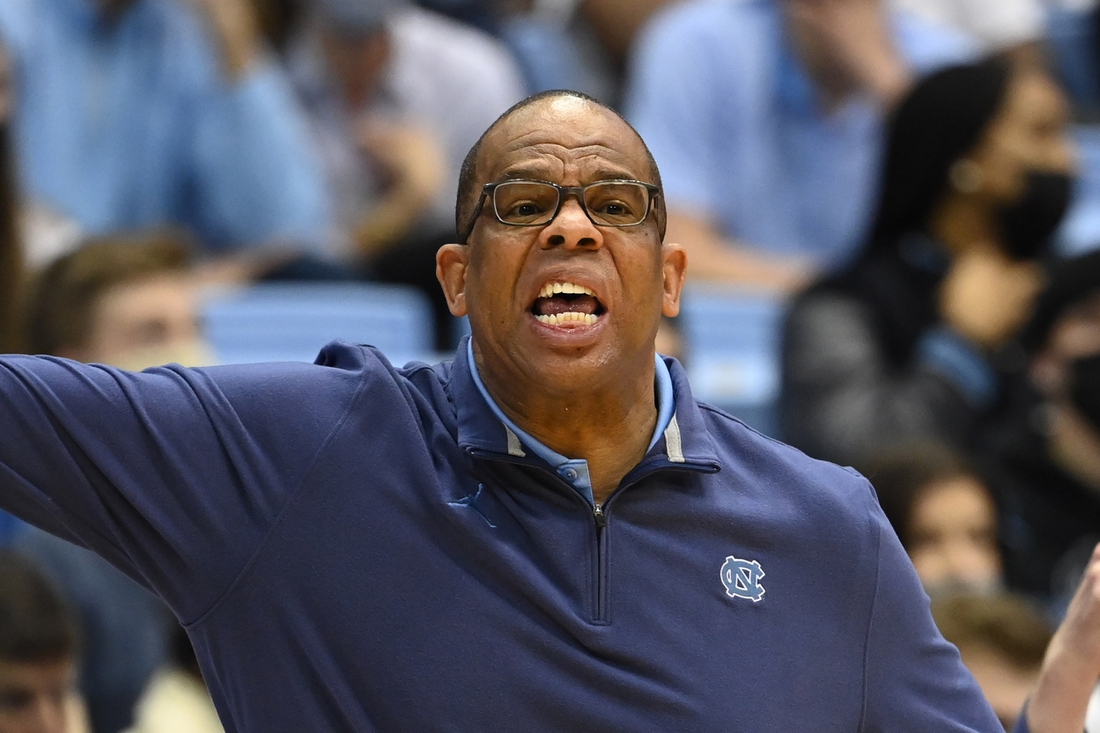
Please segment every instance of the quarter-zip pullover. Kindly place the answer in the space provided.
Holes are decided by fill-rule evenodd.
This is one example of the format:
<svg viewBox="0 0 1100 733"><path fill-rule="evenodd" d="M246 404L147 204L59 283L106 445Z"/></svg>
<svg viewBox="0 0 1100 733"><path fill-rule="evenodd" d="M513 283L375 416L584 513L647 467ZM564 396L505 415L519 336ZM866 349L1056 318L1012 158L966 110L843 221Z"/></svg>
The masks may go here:
<svg viewBox="0 0 1100 733"><path fill-rule="evenodd" d="M361 731L776 731L928 733L999 730L999 724L954 649L936 632L916 576L864 478L764 437L718 410L694 402L681 366L668 359L676 411L660 438L595 516L592 505L536 454L510 449L509 433L476 389L467 360L395 368L371 348L337 342L323 350L317 364L266 364L193 369L166 367L137 374L50 358L4 357L0 364L0 506L39 526L92 548L165 599L191 635L214 700L230 733Z"/></svg>

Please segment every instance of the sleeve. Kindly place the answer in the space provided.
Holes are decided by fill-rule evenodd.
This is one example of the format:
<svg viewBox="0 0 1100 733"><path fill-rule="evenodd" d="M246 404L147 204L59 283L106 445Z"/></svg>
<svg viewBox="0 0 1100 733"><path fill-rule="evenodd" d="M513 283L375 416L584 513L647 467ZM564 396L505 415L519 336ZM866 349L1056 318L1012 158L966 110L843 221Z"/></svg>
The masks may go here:
<svg viewBox="0 0 1100 733"><path fill-rule="evenodd" d="M5 357L0 360L0 498L0 507L51 533L89 548L164 599L183 623L197 619L227 591L250 560L292 494L304 480L329 436L336 430L361 387L361 373L304 364L262 364L190 370L175 366L134 373L47 357Z"/></svg>
<svg viewBox="0 0 1100 733"><path fill-rule="evenodd" d="M720 68L725 54L723 47L715 48L709 34L692 13L675 8L658 14L647 25L634 45L624 103L627 118L647 143L660 169L664 189L669 201L712 216L723 209L713 197L726 187L719 184L723 172L716 169L715 141L723 140L732 145L739 132L724 124L717 105L721 101L732 108L749 102L725 87L736 82L734 70ZM730 46L736 46L738 39L727 39Z"/></svg>
<svg viewBox="0 0 1100 733"><path fill-rule="evenodd" d="M206 81L195 104L196 123L192 152L195 215L200 229L214 245L223 248L272 243L298 245L323 255L327 236L333 231L332 216L322 170L304 115L282 70L270 58L261 58L236 82L227 82L217 68L203 74Z"/></svg>
<svg viewBox="0 0 1100 733"><path fill-rule="evenodd" d="M819 293L803 297L790 311L784 332L781 419L785 438L810 454L843 463L855 463L881 446L912 439L936 436L961 442L996 391L995 374L974 347L946 329L933 329L922 340L913 359L901 368L889 363L877 336L873 317L866 305L844 295Z"/></svg>
<svg viewBox="0 0 1100 733"><path fill-rule="evenodd" d="M1004 730L972 676L962 663L958 650L941 636L931 616L929 601L905 552L877 503L873 501L872 522L877 534L877 577L864 657L864 704L860 733L891 733L936 731L940 733L993 733Z"/></svg>

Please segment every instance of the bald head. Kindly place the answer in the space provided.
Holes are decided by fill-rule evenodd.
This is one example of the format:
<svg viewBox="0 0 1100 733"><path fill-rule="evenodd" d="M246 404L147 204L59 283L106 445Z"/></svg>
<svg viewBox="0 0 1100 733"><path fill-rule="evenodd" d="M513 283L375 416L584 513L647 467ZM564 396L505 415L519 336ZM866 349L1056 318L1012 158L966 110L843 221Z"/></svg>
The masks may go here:
<svg viewBox="0 0 1100 733"><path fill-rule="evenodd" d="M529 124L533 130L547 129L547 123L556 116L555 107L566 101L571 109L576 105L587 107L594 120L602 117L610 124L623 126L638 144L649 164L650 183L661 186L660 174L656 162L641 136L620 114L608 106L589 96L579 92L567 90L551 90L528 97L504 112L482 135L469 151L462 165L459 180L456 207L456 230L463 234L471 228L471 219L479 197L482 185L491 181L481 179L485 172L484 158L495 151L500 144L495 134L510 123ZM666 216L663 196L658 196L656 200L657 216L662 240L664 236Z"/></svg>

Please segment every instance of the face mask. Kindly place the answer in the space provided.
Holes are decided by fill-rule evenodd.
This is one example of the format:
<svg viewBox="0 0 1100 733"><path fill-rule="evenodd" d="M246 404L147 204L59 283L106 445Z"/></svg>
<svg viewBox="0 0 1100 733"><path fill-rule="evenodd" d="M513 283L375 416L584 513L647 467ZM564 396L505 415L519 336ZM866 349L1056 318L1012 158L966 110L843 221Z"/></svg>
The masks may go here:
<svg viewBox="0 0 1100 733"><path fill-rule="evenodd" d="M1100 431L1100 355L1095 355L1076 360L1071 367L1071 398L1075 407L1089 422L1096 430Z"/></svg>
<svg viewBox="0 0 1100 733"><path fill-rule="evenodd" d="M997 213L1003 245L1007 254L1017 260L1035 259L1044 254L1056 229L1061 222L1069 206L1072 191L1073 179L1067 174L1032 170L1028 172L1024 193L1018 201L999 209Z"/></svg>

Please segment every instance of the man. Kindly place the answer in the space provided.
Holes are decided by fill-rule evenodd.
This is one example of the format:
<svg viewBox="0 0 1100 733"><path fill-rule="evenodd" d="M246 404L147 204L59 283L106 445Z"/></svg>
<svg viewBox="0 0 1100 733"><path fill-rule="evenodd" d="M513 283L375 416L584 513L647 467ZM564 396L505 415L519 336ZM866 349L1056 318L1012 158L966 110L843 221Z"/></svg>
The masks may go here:
<svg viewBox="0 0 1100 733"><path fill-rule="evenodd" d="M813 273L841 264L859 243L874 200L881 141L881 117L907 89L915 71L963 60L973 52L967 39L909 16L889 14L879 0L696 0L677 4L654 15L638 39L627 96L628 116L650 145L667 179L670 236L689 248L697 276L786 291L799 288Z"/></svg>
<svg viewBox="0 0 1100 733"><path fill-rule="evenodd" d="M25 196L74 220L88 235L174 224L192 228L214 250L275 243L320 247L330 224L320 171L311 154L304 120L282 71L266 55L246 0L4 0L0 5L0 40L13 56L17 98L14 129Z"/></svg>
<svg viewBox="0 0 1100 733"><path fill-rule="evenodd" d="M728 416L694 402L679 364L655 357L653 343L660 319L677 313L687 263L682 247L663 241L664 213L658 172L641 138L612 111L573 92L534 97L503 116L470 152L460 182L457 219L464 243L441 248L437 270L455 316L469 314L472 332L453 362L396 369L368 347L333 343L314 364L268 364L189 370L173 366L137 374L55 360L7 356L0 367L0 504L55 533L85 543L162 596L187 628L220 713L235 731L455 730L994 731L999 725L953 649L936 632L917 578L863 478L759 436Z"/></svg>
<svg viewBox="0 0 1100 733"><path fill-rule="evenodd" d="M87 730L76 685L78 633L67 607L56 591L30 563L9 551L0 550L0 730L4 733L79 733Z"/></svg>

